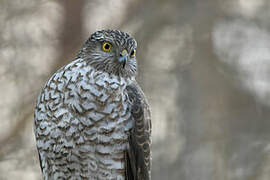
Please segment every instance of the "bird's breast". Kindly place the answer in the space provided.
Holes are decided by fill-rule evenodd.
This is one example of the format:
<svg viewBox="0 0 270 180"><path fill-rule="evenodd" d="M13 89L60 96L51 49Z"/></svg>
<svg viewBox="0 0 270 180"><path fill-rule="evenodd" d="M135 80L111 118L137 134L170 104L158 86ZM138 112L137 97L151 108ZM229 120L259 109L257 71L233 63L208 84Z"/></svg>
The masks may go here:
<svg viewBox="0 0 270 180"><path fill-rule="evenodd" d="M81 109L74 111L78 111L78 116L80 116L81 138L83 138L84 142L78 145L79 149L84 152L87 151L87 153L82 153L91 165L91 169L92 173L103 172L104 177L100 178L106 179L113 172L122 177L124 172L125 164L124 153L128 147L128 140L129 132L133 125L133 121L130 117L131 115L129 111L128 98L124 90L127 84L125 80L116 76L111 76L105 73L97 72L91 69L89 72L84 75L80 82L77 82L77 86L75 92L78 91L77 101L80 105Z"/></svg>
<svg viewBox="0 0 270 180"><path fill-rule="evenodd" d="M35 121L37 142L37 146L39 150L43 168L43 173L48 173L52 179L56 179L60 177L67 179L71 177L81 178L86 177L93 179L107 179L112 176L116 179L124 179L124 152L128 147L128 137L130 129L133 127L133 121L130 114L127 95L125 92L125 87L132 80L128 80L114 76L95 70L79 59L62 68L51 77L45 86L38 99L37 106L35 112Z"/></svg>

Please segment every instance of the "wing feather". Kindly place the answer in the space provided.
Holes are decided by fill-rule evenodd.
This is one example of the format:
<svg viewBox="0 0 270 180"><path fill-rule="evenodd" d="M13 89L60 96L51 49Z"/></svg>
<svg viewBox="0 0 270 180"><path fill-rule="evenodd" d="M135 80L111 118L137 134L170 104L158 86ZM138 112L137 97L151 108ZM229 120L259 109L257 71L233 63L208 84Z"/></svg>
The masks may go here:
<svg viewBox="0 0 270 180"><path fill-rule="evenodd" d="M150 151L151 144L151 117L149 105L143 92L139 86L135 81L134 83L126 87L131 107L131 115L135 122L129 138L129 148L126 155L127 161L126 169L127 175L126 179L131 180L151 180L151 149Z"/></svg>

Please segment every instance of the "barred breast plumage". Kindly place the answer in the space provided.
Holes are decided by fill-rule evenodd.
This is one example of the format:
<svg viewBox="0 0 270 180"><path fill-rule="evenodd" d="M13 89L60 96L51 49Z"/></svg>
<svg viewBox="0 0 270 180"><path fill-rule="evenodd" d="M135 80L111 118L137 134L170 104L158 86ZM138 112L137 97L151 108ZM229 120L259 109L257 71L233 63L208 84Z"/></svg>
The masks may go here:
<svg viewBox="0 0 270 180"><path fill-rule="evenodd" d="M124 91L127 84L131 82L115 76L110 76L106 73L101 73L96 71L79 59L56 72L45 86L38 99L37 107L35 112L36 124L37 146L40 152L40 158L47 160L42 163L43 170L52 175L46 179L59 179L57 178L71 179L71 171L77 172L77 179L89 178L96 179L105 179L110 176L113 170L114 179L124 179L123 175L124 167L124 153L122 153L128 146L128 132L131 128L133 123L128 110L127 94ZM57 168L62 170L57 173L53 174L52 170L57 172ZM107 91L112 91L113 93Z"/></svg>

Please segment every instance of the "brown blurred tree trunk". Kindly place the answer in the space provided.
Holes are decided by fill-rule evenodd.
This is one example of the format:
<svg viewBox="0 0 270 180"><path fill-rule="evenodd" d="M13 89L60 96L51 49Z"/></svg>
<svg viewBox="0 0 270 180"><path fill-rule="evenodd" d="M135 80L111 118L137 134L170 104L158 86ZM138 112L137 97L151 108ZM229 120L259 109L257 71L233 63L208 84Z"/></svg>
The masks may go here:
<svg viewBox="0 0 270 180"><path fill-rule="evenodd" d="M64 12L63 16L62 33L60 33L59 38L59 48L60 50L58 59L52 69L52 72L54 72L60 67L69 62L74 58L80 47L83 42L83 37L82 39L83 31L83 18L82 14L84 5L85 5L85 1L83 0L76 0L78 1L70 0L67 0L63 1L58 1L58 2L63 8Z"/></svg>

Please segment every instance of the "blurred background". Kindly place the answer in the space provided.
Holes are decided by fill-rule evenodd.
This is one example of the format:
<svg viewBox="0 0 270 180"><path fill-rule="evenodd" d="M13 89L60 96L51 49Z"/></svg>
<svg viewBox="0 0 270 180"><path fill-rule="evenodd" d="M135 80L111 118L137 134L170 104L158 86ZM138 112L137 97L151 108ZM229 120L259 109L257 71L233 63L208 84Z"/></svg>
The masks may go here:
<svg viewBox="0 0 270 180"><path fill-rule="evenodd" d="M0 180L41 180L41 173L33 133L33 112L36 98L45 82L57 69L71 61L90 34L97 30L110 28L125 31L133 35L138 40L137 58L139 66L139 73L137 79L148 97L152 110L153 136L153 159L152 180L270 180L270 20L270 0L154 0L119 0L103 1L95 0L89 1L75 0L56 1L50 0L0 0L0 6Z"/></svg>

